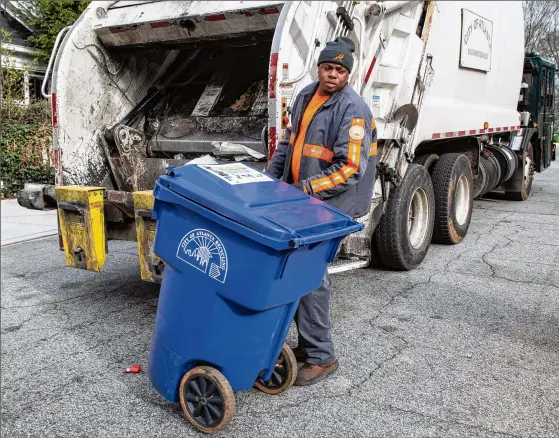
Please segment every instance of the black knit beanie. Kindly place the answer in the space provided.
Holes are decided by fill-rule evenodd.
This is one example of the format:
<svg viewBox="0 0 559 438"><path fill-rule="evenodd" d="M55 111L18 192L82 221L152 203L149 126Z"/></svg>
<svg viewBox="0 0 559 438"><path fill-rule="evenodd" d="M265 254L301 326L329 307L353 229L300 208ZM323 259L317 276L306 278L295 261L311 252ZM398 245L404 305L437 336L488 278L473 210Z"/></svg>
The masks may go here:
<svg viewBox="0 0 559 438"><path fill-rule="evenodd" d="M349 37L338 37L333 41L327 42L326 46L319 55L318 64L319 65L323 63L331 63L340 65L346 68L351 72L353 66L354 60L352 55L355 51L355 44Z"/></svg>

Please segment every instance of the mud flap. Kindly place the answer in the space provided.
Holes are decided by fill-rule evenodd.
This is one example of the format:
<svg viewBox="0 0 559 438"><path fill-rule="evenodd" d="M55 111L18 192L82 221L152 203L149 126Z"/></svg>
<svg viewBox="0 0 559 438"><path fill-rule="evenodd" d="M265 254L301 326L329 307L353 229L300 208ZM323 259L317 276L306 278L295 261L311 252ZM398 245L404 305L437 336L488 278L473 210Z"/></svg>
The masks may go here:
<svg viewBox="0 0 559 438"><path fill-rule="evenodd" d="M138 249L141 275L141 279L145 281L151 281L157 283L161 283L161 277L164 265L162 260L154 254L153 248L156 226L156 222L152 217L152 213L154 202L153 191L147 191L133 192L135 218Z"/></svg>
<svg viewBox="0 0 559 438"><path fill-rule="evenodd" d="M85 270L99 272L105 263L107 251L106 226L104 210L104 188L99 187L67 186L55 187L58 207L58 216L65 256L67 266Z"/></svg>

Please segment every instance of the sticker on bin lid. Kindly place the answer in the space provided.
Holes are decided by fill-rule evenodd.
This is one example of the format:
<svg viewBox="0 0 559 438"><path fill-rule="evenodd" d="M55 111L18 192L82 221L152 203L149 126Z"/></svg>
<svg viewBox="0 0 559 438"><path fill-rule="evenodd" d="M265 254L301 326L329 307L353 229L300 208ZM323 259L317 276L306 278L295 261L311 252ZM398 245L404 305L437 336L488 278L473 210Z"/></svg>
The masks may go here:
<svg viewBox="0 0 559 438"><path fill-rule="evenodd" d="M232 185L260 182L268 182L273 181L273 179L262 173L241 163L232 163L228 164L208 165L199 165L197 166L209 172Z"/></svg>
<svg viewBox="0 0 559 438"><path fill-rule="evenodd" d="M226 250L221 241L215 234L208 230L204 229L195 229L184 235L178 246L177 251L177 258L185 262L189 265L221 283L225 283L228 267L228 259Z"/></svg>

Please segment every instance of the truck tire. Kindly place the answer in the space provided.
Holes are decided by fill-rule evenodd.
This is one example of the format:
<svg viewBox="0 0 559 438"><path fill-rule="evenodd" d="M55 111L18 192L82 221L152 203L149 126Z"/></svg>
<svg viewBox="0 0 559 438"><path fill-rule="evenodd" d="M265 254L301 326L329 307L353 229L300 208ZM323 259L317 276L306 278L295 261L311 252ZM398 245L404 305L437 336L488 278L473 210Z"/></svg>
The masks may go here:
<svg viewBox="0 0 559 438"><path fill-rule="evenodd" d="M441 155L433 170L432 179L434 188L436 209L435 216L433 238L434 242L446 244L456 244L462 241L467 233L471 219L473 204L473 177L469 160L465 155L457 153L450 153Z"/></svg>
<svg viewBox="0 0 559 438"><path fill-rule="evenodd" d="M376 234L377 236L379 232L379 226L377 226L375 230L371 239L371 250L369 266L370 268L383 269L387 267L383 263L378 250Z"/></svg>
<svg viewBox="0 0 559 438"><path fill-rule="evenodd" d="M534 155L532 144L528 143L527 149L518 157L519 164L511 180L508 181L505 186L505 196L508 200L517 201L522 201L527 200L531 192L534 172L533 163Z"/></svg>
<svg viewBox="0 0 559 438"><path fill-rule="evenodd" d="M414 163L420 164L421 165L425 167L429 173L431 175L434 167L439 158L439 155L432 153L429 154L422 155L414 159Z"/></svg>
<svg viewBox="0 0 559 438"><path fill-rule="evenodd" d="M410 270L418 266L426 256L432 238L435 208L433 187L429 173L421 164L410 164L405 176L398 187L391 191L386 210L380 221L377 230L374 234L375 242L382 263L386 268L396 270Z"/></svg>

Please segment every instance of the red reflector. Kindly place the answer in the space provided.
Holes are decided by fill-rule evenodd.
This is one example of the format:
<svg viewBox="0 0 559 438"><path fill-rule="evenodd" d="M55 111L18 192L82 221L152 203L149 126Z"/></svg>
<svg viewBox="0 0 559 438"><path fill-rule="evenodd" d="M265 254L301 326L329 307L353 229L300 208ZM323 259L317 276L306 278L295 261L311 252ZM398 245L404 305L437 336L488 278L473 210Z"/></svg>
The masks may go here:
<svg viewBox="0 0 559 438"><path fill-rule="evenodd" d="M288 125L289 123L289 119L288 117L284 117L282 120L282 122L284 125Z"/></svg>
<svg viewBox="0 0 559 438"><path fill-rule="evenodd" d="M276 148L276 127L270 127L269 130L269 140L268 144L269 156L269 160L270 160L275 152Z"/></svg>
<svg viewBox="0 0 559 438"><path fill-rule="evenodd" d="M432 135L432 139L439 139L441 138L441 134L440 133L436 133Z"/></svg>
<svg viewBox="0 0 559 438"><path fill-rule="evenodd" d="M458 136L465 136L466 134L466 132L464 131L459 131L458 134Z"/></svg>
<svg viewBox="0 0 559 438"><path fill-rule="evenodd" d="M120 203L124 202L123 201L123 197L122 193L109 193L107 197L109 202Z"/></svg>
<svg viewBox="0 0 559 438"><path fill-rule="evenodd" d="M491 133L495 130L493 128L489 128L487 131L490 133Z"/></svg>
<svg viewBox="0 0 559 438"><path fill-rule="evenodd" d="M279 12L278 8L274 7L275 8L266 8L261 10L260 13L260 14L265 15L279 13Z"/></svg>
<svg viewBox="0 0 559 438"><path fill-rule="evenodd" d="M60 162L60 149L56 149L53 151L54 159L54 168L57 169L58 169Z"/></svg>
<svg viewBox="0 0 559 438"><path fill-rule="evenodd" d="M130 29L129 28L121 27L116 27L112 28L109 28L110 32L113 33L118 33L125 32Z"/></svg>
<svg viewBox="0 0 559 438"><path fill-rule="evenodd" d="M447 138L450 137L454 137L454 132L446 132L445 135Z"/></svg>
<svg viewBox="0 0 559 438"><path fill-rule="evenodd" d="M275 86L276 86L277 75L278 53L272 53L271 56L270 64L269 83L269 98L276 98Z"/></svg>
<svg viewBox="0 0 559 438"><path fill-rule="evenodd" d="M226 20L226 18L224 14L219 14L221 15L214 15L205 17L204 20L207 21L213 22L214 21L219 21Z"/></svg>
<svg viewBox="0 0 559 438"><path fill-rule="evenodd" d="M365 78L365 84L367 83L370 77L376 62L376 57L374 57L372 61L368 71Z"/></svg>
<svg viewBox="0 0 559 438"><path fill-rule="evenodd" d="M153 28L157 28L168 27L170 25L169 22L152 22L154 23L150 23L150 27Z"/></svg>
<svg viewBox="0 0 559 438"><path fill-rule="evenodd" d="M52 93L51 98L52 121L52 124L53 128L57 128L58 125L57 120L57 106L56 93Z"/></svg>
<svg viewBox="0 0 559 438"><path fill-rule="evenodd" d="M475 135L477 132L477 130L471 130L469 131L470 135Z"/></svg>

